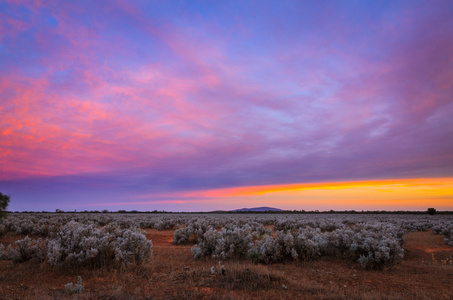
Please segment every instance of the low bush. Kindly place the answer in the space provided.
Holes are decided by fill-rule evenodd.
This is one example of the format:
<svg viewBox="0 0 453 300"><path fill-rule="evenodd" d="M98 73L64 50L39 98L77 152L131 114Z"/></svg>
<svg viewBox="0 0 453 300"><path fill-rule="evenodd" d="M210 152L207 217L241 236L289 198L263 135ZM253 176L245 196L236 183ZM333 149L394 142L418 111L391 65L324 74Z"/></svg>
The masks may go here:
<svg viewBox="0 0 453 300"><path fill-rule="evenodd" d="M453 246L453 224L451 223L442 223L433 227L433 232L436 234L444 235L445 237L444 239L447 244L451 246Z"/></svg>
<svg viewBox="0 0 453 300"><path fill-rule="evenodd" d="M188 244L191 240L194 230L192 226L186 226L186 227L175 230L173 238L173 243L177 245L184 244Z"/></svg>
<svg viewBox="0 0 453 300"><path fill-rule="evenodd" d="M392 225L385 225L378 223L371 225L356 225L354 230L346 226L340 225L330 232L322 232L319 228L315 229L308 226L293 232L277 231L275 238L269 235L265 235L260 239L253 239L258 235L248 226L227 229L223 228L219 231L211 227L204 235L200 242L191 249L195 259L207 256L224 259L234 256L248 258L255 262L272 263L287 260L301 260L305 261L316 259L322 256L346 258L359 262L364 269L382 269L392 266L403 258L404 252L402 245L402 234L400 229Z"/></svg>
<svg viewBox="0 0 453 300"><path fill-rule="evenodd" d="M11 260L15 262L19 262L30 261L40 262L44 261L45 257L45 253L42 246L43 244L41 238L37 240L33 240L27 236L23 239L15 242L16 247L14 248L10 245L8 246L6 252L3 245L0 248L0 258L6 260Z"/></svg>
<svg viewBox="0 0 453 300"><path fill-rule="evenodd" d="M71 221L59 229L50 233L48 238L43 243L41 239L35 240L31 240L28 236L24 239L16 242L16 249L9 245L7 250L0 248L0 258L20 262L29 260L44 261L53 266L74 267L88 267L92 268L111 267L128 267L132 265L138 265L150 259L152 255L152 242L146 239L145 233L138 229L121 229L112 225L108 225L100 229L94 225L86 225Z"/></svg>
<svg viewBox="0 0 453 300"><path fill-rule="evenodd" d="M78 275L78 280L76 284L72 283L72 282L67 284L64 286L67 293L71 295L74 294L76 294L84 292L84 287L82 282L82 278L79 276Z"/></svg>
<svg viewBox="0 0 453 300"><path fill-rule="evenodd" d="M245 225L244 227L231 229L227 229L223 228L219 231L212 227L207 230L203 235L200 242L191 249L195 259L198 259L207 256L224 259L233 257L234 256L240 257L246 255L253 241L253 238L250 226Z"/></svg>

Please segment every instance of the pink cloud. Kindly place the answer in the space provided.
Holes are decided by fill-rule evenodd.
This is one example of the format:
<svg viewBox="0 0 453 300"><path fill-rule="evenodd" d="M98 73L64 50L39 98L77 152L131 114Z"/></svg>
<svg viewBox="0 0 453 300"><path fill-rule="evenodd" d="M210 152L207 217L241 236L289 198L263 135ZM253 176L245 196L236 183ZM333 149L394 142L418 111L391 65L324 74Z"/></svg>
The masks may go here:
<svg viewBox="0 0 453 300"><path fill-rule="evenodd" d="M89 4L63 3L41 6L28 1L29 18L6 17L0 21L0 37L6 44L4 67L0 72L0 113L1 179L55 176L94 176L138 178L144 189L189 193L205 189L293 182L367 178L433 176L451 174L452 144L448 138L453 133L451 124L453 76L450 10L443 8L444 1L427 14L427 7L398 4L387 14L366 10L363 15L346 6L302 8L296 3L287 3L277 8L262 7L254 20L234 9L222 6L220 15L204 16L202 12L184 11L184 18L175 19L145 3L116 2L108 6L96 1ZM11 6L20 13L21 4Z"/></svg>

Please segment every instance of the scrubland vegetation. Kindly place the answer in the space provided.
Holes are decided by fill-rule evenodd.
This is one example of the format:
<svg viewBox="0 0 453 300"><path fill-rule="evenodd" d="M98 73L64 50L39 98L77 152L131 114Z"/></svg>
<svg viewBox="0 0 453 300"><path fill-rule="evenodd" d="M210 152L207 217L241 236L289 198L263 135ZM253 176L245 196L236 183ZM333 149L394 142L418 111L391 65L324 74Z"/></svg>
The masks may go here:
<svg viewBox="0 0 453 300"><path fill-rule="evenodd" d="M405 299L414 298L449 299L453 298L453 215L424 215L306 214L143 214L17 213L0 221L0 299L29 298L51 299L56 298L103 299L144 298L172 299L249 298L284 298ZM41 279L50 277L54 278L48 282ZM424 278L425 283L420 283L420 278ZM393 286L398 281L401 287Z"/></svg>

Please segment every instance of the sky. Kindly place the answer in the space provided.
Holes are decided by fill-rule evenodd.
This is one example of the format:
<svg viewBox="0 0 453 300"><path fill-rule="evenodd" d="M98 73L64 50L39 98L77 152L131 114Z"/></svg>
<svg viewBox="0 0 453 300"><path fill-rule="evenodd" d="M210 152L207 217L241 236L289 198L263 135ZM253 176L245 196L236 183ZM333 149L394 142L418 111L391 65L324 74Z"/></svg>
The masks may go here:
<svg viewBox="0 0 453 300"><path fill-rule="evenodd" d="M406 1L180 1L0 1L0 192L11 196L10 211L138 210L205 211L262 206L293 210L425 210L429 207L453 211L453 17L452 0Z"/></svg>

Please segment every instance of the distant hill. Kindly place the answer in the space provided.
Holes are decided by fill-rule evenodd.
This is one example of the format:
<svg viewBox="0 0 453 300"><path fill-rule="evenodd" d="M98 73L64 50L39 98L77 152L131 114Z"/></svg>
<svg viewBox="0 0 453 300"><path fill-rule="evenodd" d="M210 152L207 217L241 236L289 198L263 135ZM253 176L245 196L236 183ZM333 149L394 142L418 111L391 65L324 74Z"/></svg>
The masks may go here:
<svg viewBox="0 0 453 300"><path fill-rule="evenodd" d="M230 211L233 212L256 212L273 211L284 211L281 209L269 207L257 207L255 208L243 208Z"/></svg>

